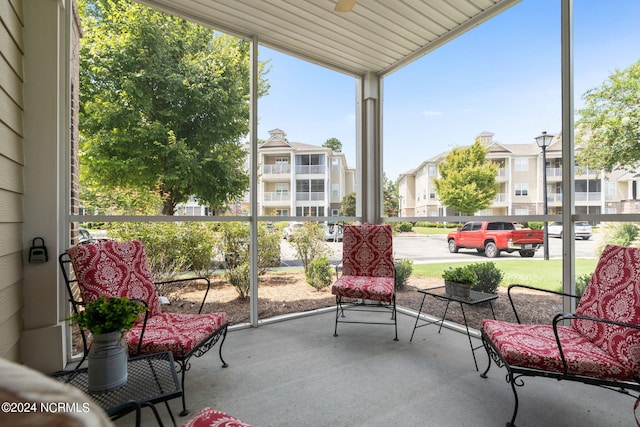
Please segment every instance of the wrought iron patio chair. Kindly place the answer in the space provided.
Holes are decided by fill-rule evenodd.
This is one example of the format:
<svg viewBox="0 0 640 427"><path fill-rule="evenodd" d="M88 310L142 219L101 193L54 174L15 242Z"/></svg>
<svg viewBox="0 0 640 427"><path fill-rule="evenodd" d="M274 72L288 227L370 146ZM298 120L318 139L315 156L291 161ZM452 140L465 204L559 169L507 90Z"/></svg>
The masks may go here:
<svg viewBox="0 0 640 427"><path fill-rule="evenodd" d="M338 323L360 323L394 325L395 329L395 336L394 340L398 341L397 334L395 271L393 256L392 233L391 226L387 224L383 225L363 224L361 225L346 225L343 230L343 240L342 273L333 285L331 291L336 297L336 314L334 336L337 336ZM391 321L387 322L352 320L345 320L345 311L349 310L368 311L377 311L381 309L391 312Z"/></svg>
<svg viewBox="0 0 640 427"><path fill-rule="evenodd" d="M182 279L155 283L148 265L143 245L140 241L106 241L88 244L80 244L70 248L58 258L67 288L73 312L77 313L83 305L102 296L126 297L143 301L148 308L144 318L137 322L131 330L125 334L129 353L133 355L155 353L170 351L178 365L183 392L181 417L188 414L185 395L185 374L190 368L190 358L204 355L220 340L219 355L223 368L228 366L222 356L222 346L226 337L228 324L225 312L203 314L202 310L210 287L209 279L205 277ZM167 313L162 311L160 302L155 286L166 283L187 282L191 280L206 280L207 286L198 314ZM84 358L88 353L88 342L86 332L80 329L84 350ZM79 291L73 292L76 284Z"/></svg>
<svg viewBox="0 0 640 427"><path fill-rule="evenodd" d="M540 377L579 382L621 392L636 398L635 412L640 401L640 249L609 245L604 249L593 275L582 296L575 313L558 313L548 325L521 324L511 290L522 287L577 298L573 295L521 285L510 285L508 294L518 323L484 319L480 334L489 357L488 367L481 375L485 379L493 361L500 367L505 367L507 371L506 379L510 383L515 399L515 404L511 419L506 425L514 427L519 403L516 387L524 386L523 377Z"/></svg>

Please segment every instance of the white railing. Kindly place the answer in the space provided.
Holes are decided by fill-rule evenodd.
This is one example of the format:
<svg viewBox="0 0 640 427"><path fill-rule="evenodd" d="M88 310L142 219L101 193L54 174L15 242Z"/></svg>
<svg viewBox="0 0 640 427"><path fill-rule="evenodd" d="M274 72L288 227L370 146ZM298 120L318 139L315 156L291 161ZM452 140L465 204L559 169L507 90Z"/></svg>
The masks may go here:
<svg viewBox="0 0 640 427"><path fill-rule="evenodd" d="M272 165L264 165L262 166L262 170L263 174L267 175L272 174L289 174L291 171L291 165L289 164L274 164Z"/></svg>
<svg viewBox="0 0 640 427"><path fill-rule="evenodd" d="M324 174L325 172L325 166L323 165L296 165L295 172L296 170L296 174Z"/></svg>
<svg viewBox="0 0 640 427"><path fill-rule="evenodd" d="M547 177L561 177L562 175L562 168L546 168L546 171Z"/></svg>
<svg viewBox="0 0 640 427"><path fill-rule="evenodd" d="M262 198L264 202L281 201L289 201L291 197L290 193L288 192L264 192L263 194L263 198Z"/></svg>
<svg viewBox="0 0 640 427"><path fill-rule="evenodd" d="M562 201L562 193L548 193L547 196L547 202L554 203L561 203Z"/></svg>
<svg viewBox="0 0 640 427"><path fill-rule="evenodd" d="M498 168L498 177L508 177L509 175L509 168Z"/></svg>
<svg viewBox="0 0 640 427"><path fill-rule="evenodd" d="M601 200L602 194L601 192L575 192L575 201L578 202L598 202Z"/></svg>
<svg viewBox="0 0 640 427"><path fill-rule="evenodd" d="M296 195L296 200L299 201L317 201L324 200L325 196L325 192L297 192Z"/></svg>
<svg viewBox="0 0 640 427"><path fill-rule="evenodd" d="M505 193L501 193L497 194L493 201L495 203L506 203L507 201L507 194Z"/></svg>

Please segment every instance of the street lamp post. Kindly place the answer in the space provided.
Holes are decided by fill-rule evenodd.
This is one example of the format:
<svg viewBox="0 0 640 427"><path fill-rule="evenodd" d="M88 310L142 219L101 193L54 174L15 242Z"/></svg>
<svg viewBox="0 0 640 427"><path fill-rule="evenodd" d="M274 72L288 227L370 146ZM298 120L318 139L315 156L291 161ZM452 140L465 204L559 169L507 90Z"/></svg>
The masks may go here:
<svg viewBox="0 0 640 427"><path fill-rule="evenodd" d="M545 217L544 224L544 260L549 260L548 235L548 223L546 219L546 215L548 214L547 185L546 160L546 149L551 143L553 139L553 135L549 135L545 132L541 132L543 133L535 138L537 144L542 150L543 162L543 209Z"/></svg>

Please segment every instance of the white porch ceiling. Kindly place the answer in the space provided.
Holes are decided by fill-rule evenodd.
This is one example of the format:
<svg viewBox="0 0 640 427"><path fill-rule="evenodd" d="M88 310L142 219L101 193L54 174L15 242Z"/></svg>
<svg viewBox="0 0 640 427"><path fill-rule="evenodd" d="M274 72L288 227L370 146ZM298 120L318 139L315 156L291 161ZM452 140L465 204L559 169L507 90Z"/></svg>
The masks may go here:
<svg viewBox="0 0 640 427"><path fill-rule="evenodd" d="M248 39L257 36L259 44L319 65L354 76L361 76L369 72L383 76L415 60L503 11L521 0L358 0L352 12L342 13L334 11L336 0L135 0L141 3L210 27L215 30Z"/></svg>

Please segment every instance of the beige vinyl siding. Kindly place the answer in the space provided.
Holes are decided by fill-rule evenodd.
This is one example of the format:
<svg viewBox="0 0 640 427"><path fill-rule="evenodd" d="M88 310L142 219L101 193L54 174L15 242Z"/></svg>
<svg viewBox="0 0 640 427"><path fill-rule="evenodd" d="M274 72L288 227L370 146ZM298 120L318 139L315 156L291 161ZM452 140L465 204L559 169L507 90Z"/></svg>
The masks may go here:
<svg viewBox="0 0 640 427"><path fill-rule="evenodd" d="M19 357L19 341L22 329L22 319L21 315L23 274L22 269L22 196L24 191L23 174L24 170L23 157L23 27L22 0L0 1L0 357L17 361Z"/></svg>

